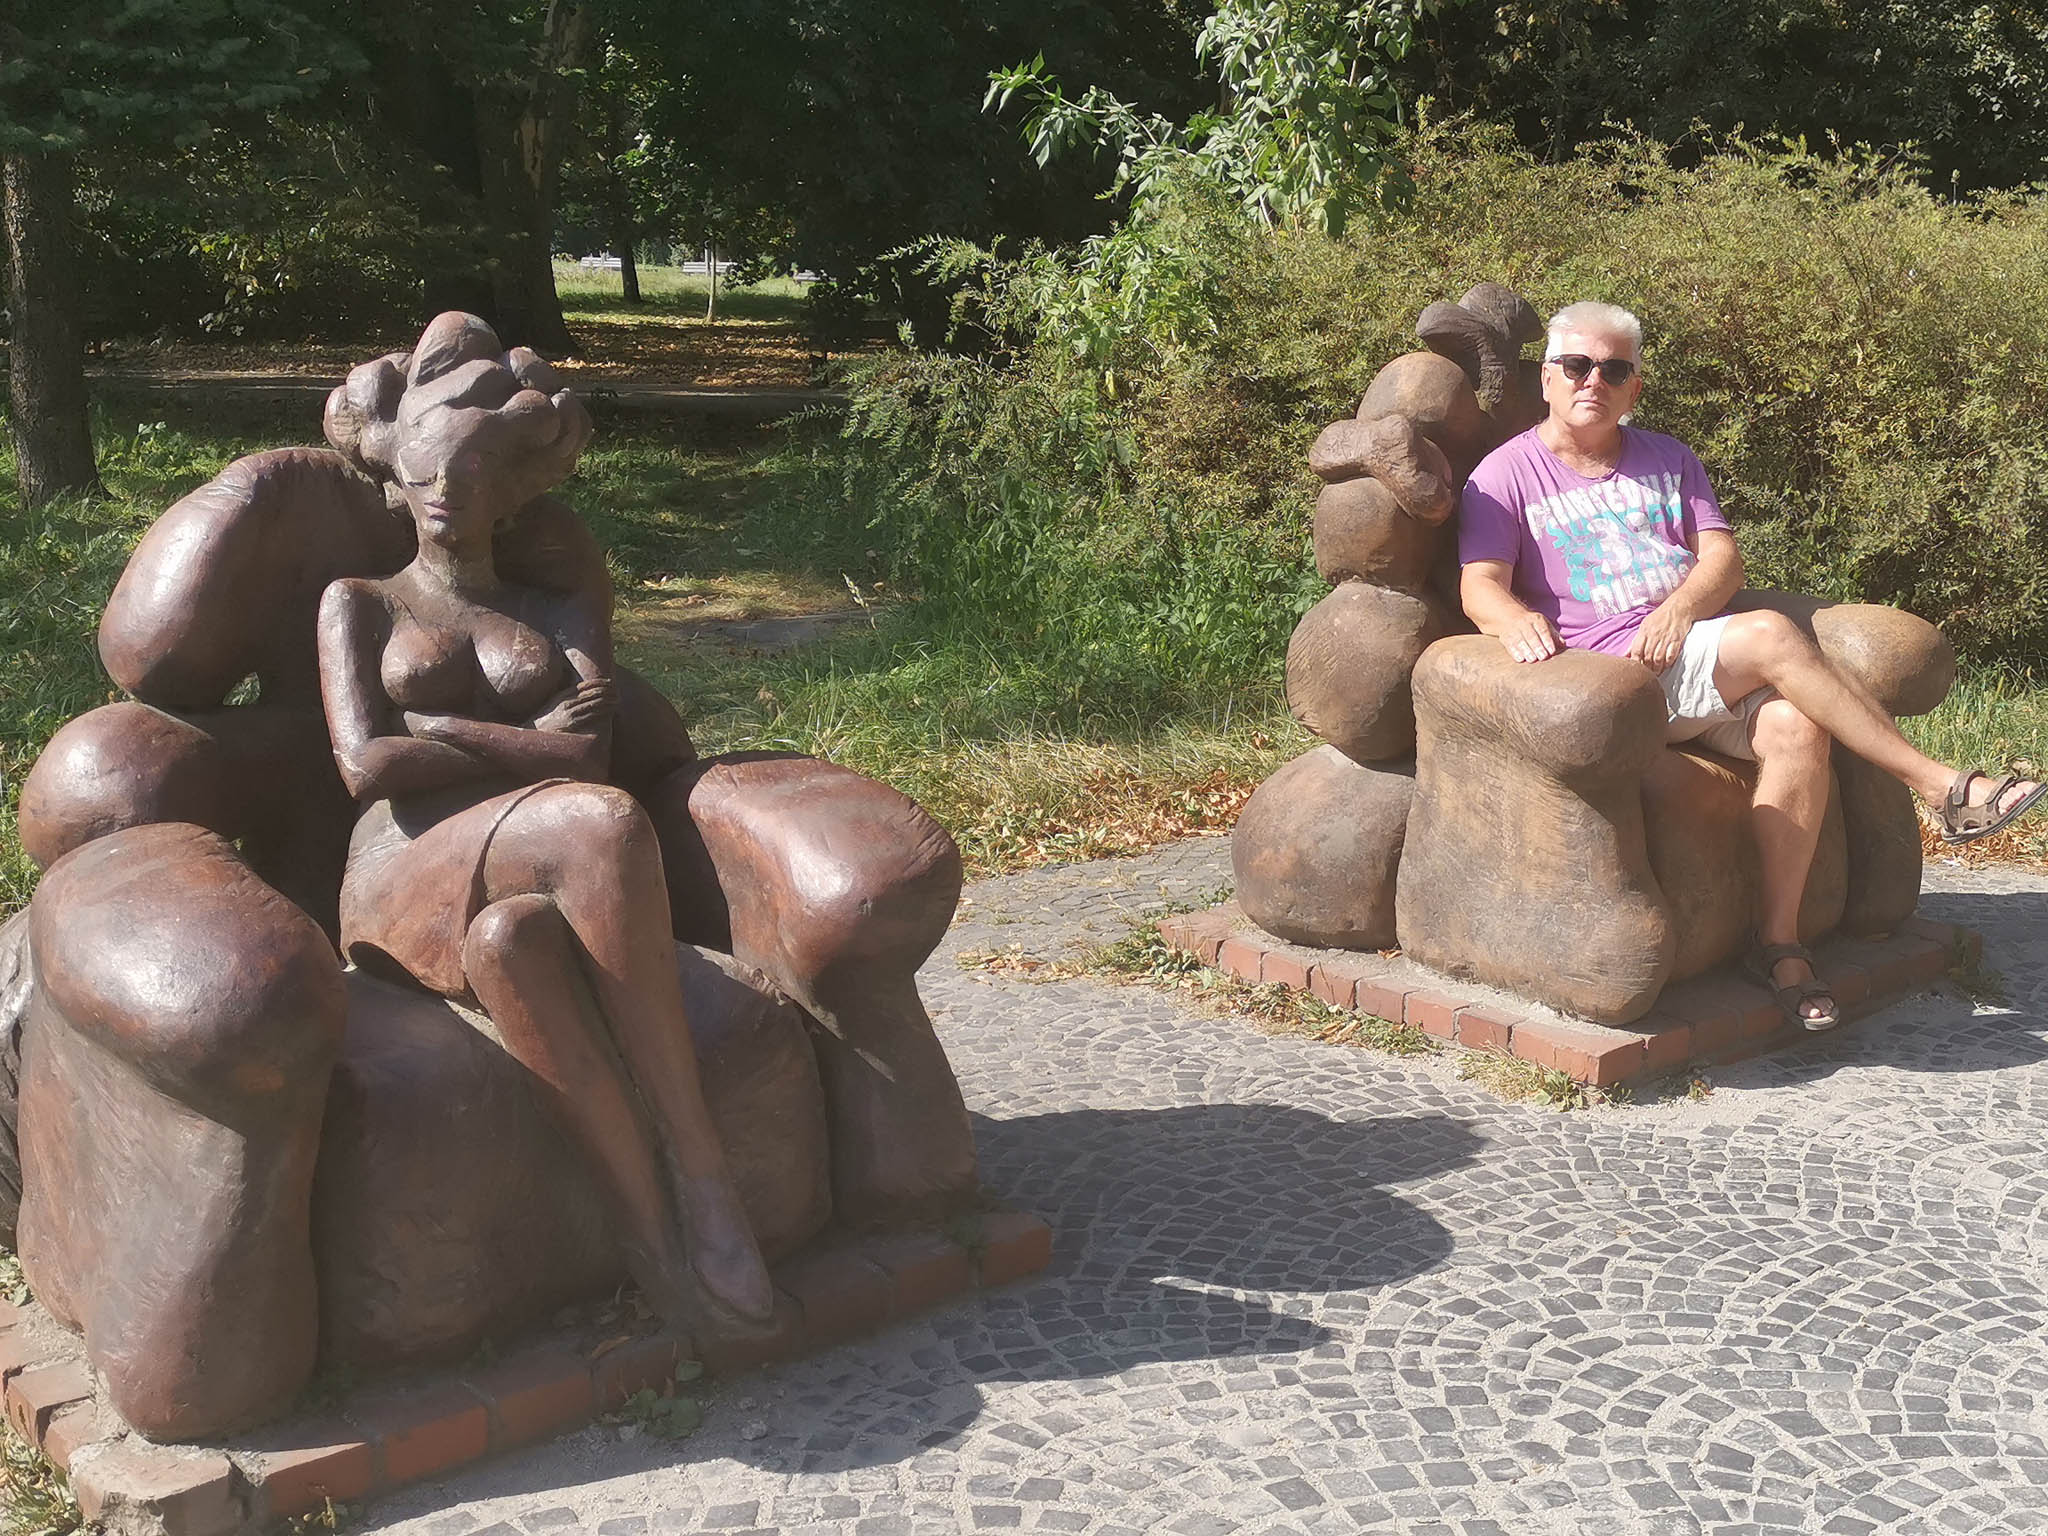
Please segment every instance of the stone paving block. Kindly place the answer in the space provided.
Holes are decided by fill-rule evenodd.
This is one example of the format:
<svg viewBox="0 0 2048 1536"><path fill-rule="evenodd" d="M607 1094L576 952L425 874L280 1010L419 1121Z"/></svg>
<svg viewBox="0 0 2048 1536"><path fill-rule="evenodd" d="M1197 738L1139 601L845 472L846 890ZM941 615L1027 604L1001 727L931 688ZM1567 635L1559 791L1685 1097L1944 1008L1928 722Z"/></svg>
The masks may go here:
<svg viewBox="0 0 2048 1536"><path fill-rule="evenodd" d="M1901 933L1891 936L1881 947L1885 955L1873 975L1873 989L1886 993L1916 991L1934 982L1946 971L1950 953L1933 941L1915 934Z"/></svg>
<svg viewBox="0 0 2048 1536"><path fill-rule="evenodd" d="M1184 937L1183 947L1195 954L1207 965L1217 965L1218 950L1225 939L1229 937L1240 913L1234 902L1203 911L1184 914L1175 919L1178 930Z"/></svg>
<svg viewBox="0 0 2048 1536"><path fill-rule="evenodd" d="M458 1383L448 1382L365 1399L348 1405L346 1416L375 1448L379 1483L390 1485L407 1483L484 1455L489 1443L489 1420L484 1404Z"/></svg>
<svg viewBox="0 0 2048 1536"><path fill-rule="evenodd" d="M1407 993L1403 999L1402 1022L1420 1029L1427 1034L1440 1039L1449 1040L1455 1037L1456 1012L1466 999L1442 991L1431 989L1417 989Z"/></svg>
<svg viewBox="0 0 2048 1536"><path fill-rule="evenodd" d="M240 1452L257 1495L254 1516L260 1523L324 1509L326 1502L355 1502L367 1497L377 1484L373 1448L361 1432L338 1418L265 1429L244 1442Z"/></svg>
<svg viewBox="0 0 2048 1536"><path fill-rule="evenodd" d="M633 1337L620 1342L606 1341L590 1353L589 1361L596 1411L610 1412L643 1389L662 1391L672 1382L682 1361L695 1358L691 1345L671 1333Z"/></svg>
<svg viewBox="0 0 2048 1536"><path fill-rule="evenodd" d="M227 1536L241 1527L246 1515L236 1491L234 1473L226 1455L216 1450L153 1445L133 1437L80 1447L69 1472L71 1490L85 1519L100 1525L113 1536Z"/></svg>
<svg viewBox="0 0 2048 1536"><path fill-rule="evenodd" d="M60 1355L58 1347L26 1330L17 1328L0 1335L0 1384L10 1383L16 1375L25 1369L49 1364Z"/></svg>
<svg viewBox="0 0 2048 1536"><path fill-rule="evenodd" d="M51 1418L59 1409L90 1400L94 1390L90 1371L83 1359L73 1359L24 1369L7 1381L5 1389L6 1419L26 1442L39 1447Z"/></svg>
<svg viewBox="0 0 2048 1536"><path fill-rule="evenodd" d="M894 1289L893 1316L902 1317L922 1312L970 1288L974 1280L968 1252L938 1233L912 1233L871 1237L861 1243L861 1252L890 1276Z"/></svg>
<svg viewBox="0 0 2048 1536"><path fill-rule="evenodd" d="M1981 964L1983 952L1983 936L1974 930L1915 916L1900 925L1900 932L1928 939L1941 947L1950 964L1960 959L1965 964Z"/></svg>
<svg viewBox="0 0 2048 1536"><path fill-rule="evenodd" d="M839 1246L803 1256L776 1267L776 1284L794 1301L800 1312L803 1336L808 1347L824 1347L883 1326L891 1315L895 1288L889 1274L853 1247Z"/></svg>
<svg viewBox="0 0 2048 1536"><path fill-rule="evenodd" d="M1645 1078L1655 1079L1681 1071L1695 1057L1694 1026L1683 1018L1664 1013L1660 1007L1634 1025L1631 1032L1642 1036L1644 1044L1640 1071Z"/></svg>
<svg viewBox="0 0 2048 1536"><path fill-rule="evenodd" d="M977 1257L978 1281L985 1289L1003 1286L1049 1268L1052 1257L1052 1232L1045 1220L1018 1210L985 1213L980 1219L982 1245Z"/></svg>
<svg viewBox="0 0 2048 1536"><path fill-rule="evenodd" d="M586 1421L596 1408L591 1368L579 1353L559 1343L542 1343L522 1350L487 1367L464 1373L462 1381L486 1406L493 1451L528 1444Z"/></svg>

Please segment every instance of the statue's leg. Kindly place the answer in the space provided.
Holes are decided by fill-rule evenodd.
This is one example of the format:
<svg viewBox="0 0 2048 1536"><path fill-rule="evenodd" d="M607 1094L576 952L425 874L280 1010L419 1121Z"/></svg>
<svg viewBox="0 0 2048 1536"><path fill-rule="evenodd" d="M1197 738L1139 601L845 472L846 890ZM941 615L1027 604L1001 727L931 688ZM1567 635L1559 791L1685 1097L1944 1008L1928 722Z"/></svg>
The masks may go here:
<svg viewBox="0 0 2048 1536"><path fill-rule="evenodd" d="M645 1108L627 1086L626 1073L581 974L581 960L571 928L549 896L529 894L493 902L470 923L462 960L468 981L508 1051L540 1085L538 1099L561 1130L582 1151L612 1199L624 1238L629 1269L653 1306L674 1320L689 1316L695 1298L656 1160Z"/></svg>
<svg viewBox="0 0 2048 1536"><path fill-rule="evenodd" d="M488 900L541 893L552 902L570 933L612 1042L657 1125L692 1266L714 1302L745 1318L765 1318L773 1306L772 1286L727 1167L723 1148L704 1103L676 967L659 843L644 810L624 791L588 784L561 784L526 793L504 813L483 857L482 878Z"/></svg>
<svg viewBox="0 0 2048 1536"><path fill-rule="evenodd" d="M681 768L649 795L675 911L698 943L726 938L735 957L765 973L820 1026L814 1037L831 1130L835 1213L842 1223L868 1225L931 1219L969 1203L979 1187L971 1131L960 1090L916 989L915 972L943 935L957 903L962 869L954 842L921 807L900 792L830 763L784 755L738 754Z"/></svg>

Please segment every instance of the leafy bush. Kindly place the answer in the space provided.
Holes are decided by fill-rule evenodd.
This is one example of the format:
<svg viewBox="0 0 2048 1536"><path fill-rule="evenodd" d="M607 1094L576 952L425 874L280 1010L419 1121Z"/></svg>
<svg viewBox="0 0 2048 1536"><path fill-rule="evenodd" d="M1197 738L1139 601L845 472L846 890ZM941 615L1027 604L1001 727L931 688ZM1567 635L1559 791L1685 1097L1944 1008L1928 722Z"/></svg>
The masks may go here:
<svg viewBox="0 0 2048 1536"><path fill-rule="evenodd" d="M1696 446L1742 534L1754 582L1903 605L1934 619L1974 658L2030 667L2048 657L2048 303L2048 193L1949 201L1928 193L1905 164L1857 151L1824 157L1795 145L1729 140L1685 168L1655 143L1618 137L1562 165L1542 165L1496 130L1423 125L1408 141L1413 202L1358 221L1343 238L1257 226L1217 194L1183 183L1113 236L1078 253L1031 250L1013 258L937 246L932 263L979 270L961 317L1000 345L981 359L922 352L885 359L854 378L844 486L863 538L926 594L935 619L981 626L995 641L1166 686L1273 677L1294 618L1318 594L1307 543L1315 486L1304 465L1306 447L1323 424L1349 409L1380 365L1415 345L1411 325L1423 306L1488 278L1513 284L1542 312L1591 296L1636 309L1648 328L1644 422Z"/></svg>

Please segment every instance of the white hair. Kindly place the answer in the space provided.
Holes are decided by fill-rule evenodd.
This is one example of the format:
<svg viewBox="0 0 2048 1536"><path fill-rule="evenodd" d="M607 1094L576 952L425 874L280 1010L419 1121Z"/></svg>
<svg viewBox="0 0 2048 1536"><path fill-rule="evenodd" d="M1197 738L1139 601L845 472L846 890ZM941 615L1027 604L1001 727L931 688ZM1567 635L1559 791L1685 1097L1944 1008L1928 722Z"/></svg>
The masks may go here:
<svg viewBox="0 0 2048 1536"><path fill-rule="evenodd" d="M1595 301L1581 301L1567 306L1552 316L1547 325L1546 356L1555 356L1563 336L1569 333L1604 336L1626 341L1635 360L1640 364L1642 356L1642 324L1634 314L1616 305Z"/></svg>

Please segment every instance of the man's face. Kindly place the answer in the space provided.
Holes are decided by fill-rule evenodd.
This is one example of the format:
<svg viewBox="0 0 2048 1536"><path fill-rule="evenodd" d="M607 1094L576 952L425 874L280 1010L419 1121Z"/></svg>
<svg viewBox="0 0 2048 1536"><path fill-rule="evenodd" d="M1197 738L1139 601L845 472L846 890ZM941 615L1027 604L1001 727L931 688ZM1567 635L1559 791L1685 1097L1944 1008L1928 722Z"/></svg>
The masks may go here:
<svg viewBox="0 0 2048 1536"><path fill-rule="evenodd" d="M1613 426L1634 408L1643 388L1639 370L1621 385L1607 384L1596 365L1580 381L1573 382L1558 363L1545 360L1541 373L1543 393L1554 424L1579 431ZM1545 357L1582 356L1597 364L1610 359L1636 360L1627 340L1602 333L1567 331L1548 349Z"/></svg>

